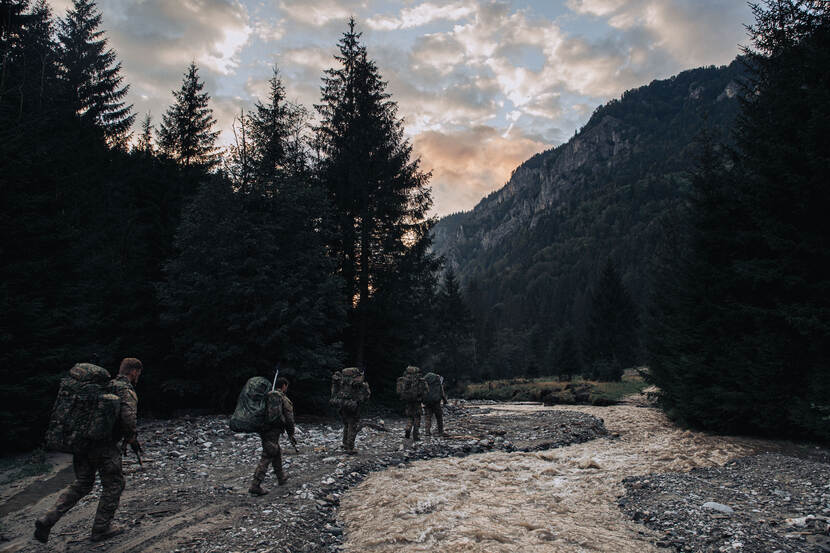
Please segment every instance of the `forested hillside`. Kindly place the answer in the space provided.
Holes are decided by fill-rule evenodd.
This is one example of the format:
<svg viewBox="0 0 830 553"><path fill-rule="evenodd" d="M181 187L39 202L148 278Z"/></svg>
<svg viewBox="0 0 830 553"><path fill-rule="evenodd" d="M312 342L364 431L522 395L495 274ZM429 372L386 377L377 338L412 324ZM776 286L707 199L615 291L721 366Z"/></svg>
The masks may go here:
<svg viewBox="0 0 830 553"><path fill-rule="evenodd" d="M683 201L689 189L689 173L699 152L699 138L704 130L721 140L728 140L730 127L740 109L737 95L744 70L740 59L728 66L700 68L626 92L622 97L596 109L588 123L567 143L533 157L515 169L507 185L485 198L471 211L442 218L434 229L434 248L455 268L474 316L477 366L487 376L615 371L598 354L596 344L599 320L591 315L605 308L613 314L625 309L628 297L634 303L627 320L616 323L634 330L651 287L651 262L674 208ZM618 353L619 363L641 361L635 330L619 345L632 351ZM616 280L623 283L617 299L603 294L598 283L606 271L605 287Z"/></svg>

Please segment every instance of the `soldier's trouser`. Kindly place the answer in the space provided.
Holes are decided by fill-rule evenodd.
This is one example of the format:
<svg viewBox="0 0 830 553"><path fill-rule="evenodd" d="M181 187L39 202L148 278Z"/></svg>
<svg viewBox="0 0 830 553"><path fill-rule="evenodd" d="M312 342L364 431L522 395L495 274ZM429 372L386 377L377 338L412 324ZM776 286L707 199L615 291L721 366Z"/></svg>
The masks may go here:
<svg viewBox="0 0 830 553"><path fill-rule="evenodd" d="M359 409L351 409L344 407L340 407L340 415L343 421L343 448L348 451L353 451L356 437L358 432L360 416Z"/></svg>
<svg viewBox="0 0 830 553"><path fill-rule="evenodd" d="M412 440L419 440L419 430L421 418L421 406L420 402L417 403L411 402L406 404L406 415L408 418L405 434L406 437L409 437L411 432Z"/></svg>
<svg viewBox="0 0 830 553"><path fill-rule="evenodd" d="M262 454L253 476L253 480L256 485L261 485L267 474L269 466L273 466L273 469L280 483L284 482L286 479L282 464L281 451L279 444L279 439L280 433L275 430L271 430L260 433L260 437L262 442Z"/></svg>
<svg viewBox="0 0 830 553"><path fill-rule="evenodd" d="M45 514L42 519L44 523L51 527L82 498L92 491L95 481L96 472L100 475L102 490L92 528L92 532L102 532L106 530L113 519L119 503L121 494L125 486L125 481L122 470L121 453L116 443L94 447L87 451L73 454L73 466L76 480L62 492L52 509Z"/></svg>
<svg viewBox="0 0 830 553"><path fill-rule="evenodd" d="M424 403L426 433L429 435L431 433L432 419L433 415L434 415L436 422L438 434L442 435L444 433L443 422L443 418L441 402Z"/></svg>

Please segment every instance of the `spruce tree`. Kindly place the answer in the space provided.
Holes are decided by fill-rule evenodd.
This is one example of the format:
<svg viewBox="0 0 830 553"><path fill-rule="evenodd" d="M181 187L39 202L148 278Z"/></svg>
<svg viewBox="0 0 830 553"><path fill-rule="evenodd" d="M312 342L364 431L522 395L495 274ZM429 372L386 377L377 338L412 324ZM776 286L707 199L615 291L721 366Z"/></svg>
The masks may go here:
<svg viewBox="0 0 830 553"><path fill-rule="evenodd" d="M161 153L185 167L197 167L207 170L213 169L220 161L216 141L220 131L213 131L216 121L213 117L213 111L209 106L209 93L203 92L204 82L198 77L198 68L193 61L184 75L181 87L178 91L173 91L175 102L163 115L161 125L158 132L158 146Z"/></svg>
<svg viewBox="0 0 830 553"><path fill-rule="evenodd" d="M401 275L401 264L412 261L413 252L420 252L421 258L414 266L421 270L432 270L428 248L430 221L426 216L431 203L428 174L420 171L418 159L412 159L412 147L403 135L403 122L397 117L397 105L391 100L375 63L369 59L352 19L338 46L339 54L335 56L340 66L326 71L323 81L321 105L316 106L322 120L316 131L316 145L320 152L319 174L329 191L335 210L335 240L331 246L346 286L346 304L351 306L351 335L348 340L353 363L366 364L365 348L368 334L379 329L369 329L370 318L375 318L375 324L386 316L370 305L373 297L387 290L395 289L405 296L408 291L399 289L403 281L418 287L418 278L433 279L434 275Z"/></svg>
<svg viewBox="0 0 830 553"><path fill-rule="evenodd" d="M461 292L460 286L452 267L448 266L444 273L442 282L437 294L435 305L434 321L432 325L435 330L431 346L435 353L436 370L445 376L455 380L469 376L473 369L474 360L473 323L471 313Z"/></svg>
<svg viewBox="0 0 830 553"><path fill-rule="evenodd" d="M110 146L124 147L129 139L131 129L135 116L132 112L132 104L128 105L123 101L129 90L129 85L122 85L121 64L117 59L115 51L107 48L108 41L103 30L99 30L103 17L92 0L73 0L73 6L59 23L58 27L60 80L69 105L81 121L96 128Z"/></svg>
<svg viewBox="0 0 830 553"><path fill-rule="evenodd" d="M148 155L152 155L154 153L153 140L153 128L151 115L147 113L142 121L141 132L134 147L135 151Z"/></svg>
<svg viewBox="0 0 830 553"><path fill-rule="evenodd" d="M638 343L637 336L638 317L637 309L616 270L612 261L608 259L594 288L591 301L584 353L590 365L594 377L603 380L619 380L625 368L632 366L637 360Z"/></svg>

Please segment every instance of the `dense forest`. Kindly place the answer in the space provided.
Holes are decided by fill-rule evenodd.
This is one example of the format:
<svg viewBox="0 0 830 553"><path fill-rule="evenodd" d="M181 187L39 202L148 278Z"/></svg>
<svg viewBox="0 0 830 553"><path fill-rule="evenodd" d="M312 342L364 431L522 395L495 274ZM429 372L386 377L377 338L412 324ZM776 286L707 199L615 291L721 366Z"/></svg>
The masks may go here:
<svg viewBox="0 0 830 553"><path fill-rule="evenodd" d="M629 92L598 109L570 142L525 161L504 188L485 198L473 211L432 220L429 174L421 169L382 76L351 20L321 81L321 97L314 110L289 102L277 67L263 97L241 112L234 123L235 143L221 150L210 98L195 63L182 68L182 81L160 121L133 113L118 58L101 29L103 17L92 0L75 0L65 15L56 16L44 0L0 0L0 309L0 420L3 450L30 448L39 442L61 375L77 361L93 361L113 371L123 356L139 356L147 367L138 388L144 413L166 414L181 408L228 409L245 378L279 369L290 378L299 409L325 405L330 370L349 365L363 366L376 391L392 390L391 381L408 363L438 370L452 382L499 376L578 374L616 380L627 367L647 364L668 412L684 422L714 429L830 438L830 315L827 258L830 161L825 139L830 115L827 3L789 0L757 5L750 46L730 67L695 69Z"/></svg>
<svg viewBox="0 0 830 553"><path fill-rule="evenodd" d="M161 414L180 408L229 408L245 378L258 374L272 376L276 367L293 379L298 402L325 401L330 371L350 364L365 367L369 381L383 388L406 364L432 364L447 347L433 329L435 317L458 299L438 285L440 261L431 251L429 175L420 169L377 67L369 56L352 21L342 37L331 69L324 73L316 126L311 125L308 109L288 101L276 67L266 96L239 114L234 127L235 144L224 151L217 146L218 128L196 63L184 68L181 87L172 93L170 106L156 125L148 115L136 122L117 56L101 30L102 16L92 0L76 0L64 16L56 18L45 1L1 0L0 5L0 178L2 241L0 393L3 450L31 447L40 440L61 375L77 361L94 361L113 371L123 356L138 356L147 367L139 388L142 410Z"/></svg>

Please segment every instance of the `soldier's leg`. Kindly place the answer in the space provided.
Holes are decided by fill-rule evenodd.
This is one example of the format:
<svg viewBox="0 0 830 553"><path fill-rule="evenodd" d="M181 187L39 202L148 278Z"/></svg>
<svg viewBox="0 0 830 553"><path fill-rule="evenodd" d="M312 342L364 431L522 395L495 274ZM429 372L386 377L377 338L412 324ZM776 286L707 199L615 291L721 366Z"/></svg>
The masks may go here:
<svg viewBox="0 0 830 553"><path fill-rule="evenodd" d="M122 468L122 458L121 453L117 445L113 444L99 450L95 460L101 480L102 490L92 528L93 540L97 537L109 537L124 530L110 528L111 523L120 502L120 498L125 486L125 481Z"/></svg>
<svg viewBox="0 0 830 553"><path fill-rule="evenodd" d="M432 417L432 404L424 404L425 430L425 435L430 436L431 435Z"/></svg>
<svg viewBox="0 0 830 553"><path fill-rule="evenodd" d="M266 452L266 440L264 436L260 434L263 449L258 463L255 469L249 491L252 495L263 495L267 493L267 491L260 486L264 480L271 462L271 458Z"/></svg>
<svg viewBox="0 0 830 553"><path fill-rule="evenodd" d="M77 454L73 456L73 467L75 475L75 479L73 483L65 489L59 497L52 509L45 514L41 520L52 526L70 509L82 498L92 491L95 480L95 468L87 454Z"/></svg>
<svg viewBox="0 0 830 553"><path fill-rule="evenodd" d="M413 441L420 441L419 434L419 430L421 419L421 409L420 405L416 406L413 418L413 424L412 437Z"/></svg>
<svg viewBox="0 0 830 553"><path fill-rule="evenodd" d="M343 449L348 449L349 437L349 431L350 433L349 424L349 416L341 406L340 411L340 416L343 423L343 436L342 443Z"/></svg>
<svg viewBox="0 0 830 553"><path fill-rule="evenodd" d="M281 449L278 442L279 436L277 433L266 437L263 441L263 454L268 456L270 462L277 477L279 485L284 485L287 480L282 464Z"/></svg>
<svg viewBox="0 0 830 553"><path fill-rule="evenodd" d="M347 445L346 449L350 452L355 452L355 443L356 437L358 430L359 421L359 417L355 416L349 419L349 436Z"/></svg>
<svg viewBox="0 0 830 553"><path fill-rule="evenodd" d="M436 420L437 430L439 436L445 436L443 421L443 409L440 401L435 407L434 411Z"/></svg>

